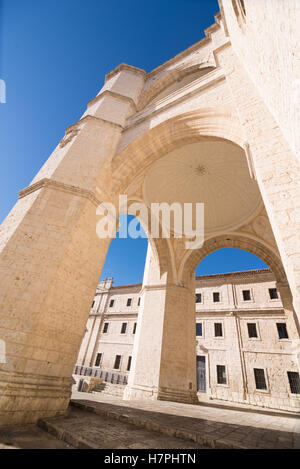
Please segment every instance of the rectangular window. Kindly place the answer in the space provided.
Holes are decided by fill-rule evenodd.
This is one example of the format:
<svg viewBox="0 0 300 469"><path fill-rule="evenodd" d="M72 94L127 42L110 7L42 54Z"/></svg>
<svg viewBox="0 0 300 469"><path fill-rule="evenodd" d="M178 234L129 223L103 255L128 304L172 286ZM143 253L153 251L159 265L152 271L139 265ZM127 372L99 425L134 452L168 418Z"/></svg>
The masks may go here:
<svg viewBox="0 0 300 469"><path fill-rule="evenodd" d="M131 306L132 298L128 298L127 301L127 306Z"/></svg>
<svg viewBox="0 0 300 469"><path fill-rule="evenodd" d="M218 292L213 292L213 302L220 302L220 293Z"/></svg>
<svg viewBox="0 0 300 469"><path fill-rule="evenodd" d="M126 323L122 323L121 330L121 334L125 334L126 332L127 327L127 323L125 322Z"/></svg>
<svg viewBox="0 0 300 469"><path fill-rule="evenodd" d="M140 306L140 304L141 298L138 298L138 306Z"/></svg>
<svg viewBox="0 0 300 469"><path fill-rule="evenodd" d="M277 328L279 337L279 339L287 339L289 338L287 330L286 323L276 323Z"/></svg>
<svg viewBox="0 0 300 469"><path fill-rule="evenodd" d="M270 299L278 299L278 293L276 288L269 288L269 293Z"/></svg>
<svg viewBox="0 0 300 469"><path fill-rule="evenodd" d="M202 323L196 323L196 336L202 336Z"/></svg>
<svg viewBox="0 0 300 469"><path fill-rule="evenodd" d="M98 353L96 358L95 365L96 366L100 366L102 355L102 353Z"/></svg>
<svg viewBox="0 0 300 469"><path fill-rule="evenodd" d="M226 374L226 370L225 366L221 365L217 365L217 383L220 384L227 384Z"/></svg>
<svg viewBox="0 0 300 469"><path fill-rule="evenodd" d="M222 323L215 323L214 325L215 337L221 337L223 336L223 332Z"/></svg>
<svg viewBox="0 0 300 469"><path fill-rule="evenodd" d="M109 305L109 307L113 307L114 303L114 299L111 299Z"/></svg>
<svg viewBox="0 0 300 469"><path fill-rule="evenodd" d="M95 301L93 301L91 307L92 309L94 307Z"/></svg>
<svg viewBox="0 0 300 469"><path fill-rule="evenodd" d="M103 333L107 333L109 324L108 322L105 322L103 328Z"/></svg>
<svg viewBox="0 0 300 469"><path fill-rule="evenodd" d="M201 303L202 297L201 293L196 293L196 303Z"/></svg>
<svg viewBox="0 0 300 469"><path fill-rule="evenodd" d="M287 372L290 386L291 393L296 394L300 394L300 380L299 373L297 372Z"/></svg>
<svg viewBox="0 0 300 469"><path fill-rule="evenodd" d="M264 369L260 369L254 368L254 373L255 379L256 389L261 390L266 390L267 388L266 382Z"/></svg>
<svg viewBox="0 0 300 469"><path fill-rule="evenodd" d="M120 368L121 356L122 355L116 355L115 359L114 368L114 369L118 369Z"/></svg>
<svg viewBox="0 0 300 469"><path fill-rule="evenodd" d="M247 323L248 333L249 338L256 338L258 337L256 323Z"/></svg>
<svg viewBox="0 0 300 469"><path fill-rule="evenodd" d="M133 326L133 332L131 333L135 334L136 333L136 329L137 323L135 322Z"/></svg>
<svg viewBox="0 0 300 469"><path fill-rule="evenodd" d="M127 371L130 371L132 358L130 355L128 358L127 369Z"/></svg>
<svg viewBox="0 0 300 469"><path fill-rule="evenodd" d="M250 301L251 299L251 297L250 290L243 290L242 292L243 296L243 300L246 301Z"/></svg>

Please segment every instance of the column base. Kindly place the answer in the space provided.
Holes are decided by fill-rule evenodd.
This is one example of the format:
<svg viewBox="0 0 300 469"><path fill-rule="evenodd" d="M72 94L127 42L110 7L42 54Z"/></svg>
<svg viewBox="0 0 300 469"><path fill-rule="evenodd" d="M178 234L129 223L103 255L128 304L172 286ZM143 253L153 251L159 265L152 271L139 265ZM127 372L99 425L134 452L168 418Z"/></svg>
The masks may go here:
<svg viewBox="0 0 300 469"><path fill-rule="evenodd" d="M0 427L5 427L35 423L41 418L65 415L70 401L72 380L71 378L62 378L47 376L41 376L18 373L12 373L0 372Z"/></svg>
<svg viewBox="0 0 300 469"><path fill-rule="evenodd" d="M123 400L160 400L176 402L192 404L196 404L199 402L196 391L192 391L176 390L168 388L156 387L136 386L127 385L124 391Z"/></svg>

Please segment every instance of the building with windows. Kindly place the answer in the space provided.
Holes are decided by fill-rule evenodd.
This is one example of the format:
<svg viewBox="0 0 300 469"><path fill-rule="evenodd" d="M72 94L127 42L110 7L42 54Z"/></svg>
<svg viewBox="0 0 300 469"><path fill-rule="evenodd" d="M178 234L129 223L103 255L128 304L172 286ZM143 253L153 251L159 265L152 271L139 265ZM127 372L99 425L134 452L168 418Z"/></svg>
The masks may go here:
<svg viewBox="0 0 300 469"><path fill-rule="evenodd" d="M299 335L293 313L283 307L273 274L269 269L256 270L196 277L195 287L195 336L196 358L195 368L198 400L216 399L279 409L296 411L300 410L300 381L294 344L298 341ZM138 329L139 308L141 299L142 284L113 286L113 278L108 278L99 283L92 306L77 361L75 378L82 379L82 375L100 376L116 383L126 385L132 362L134 341Z"/></svg>

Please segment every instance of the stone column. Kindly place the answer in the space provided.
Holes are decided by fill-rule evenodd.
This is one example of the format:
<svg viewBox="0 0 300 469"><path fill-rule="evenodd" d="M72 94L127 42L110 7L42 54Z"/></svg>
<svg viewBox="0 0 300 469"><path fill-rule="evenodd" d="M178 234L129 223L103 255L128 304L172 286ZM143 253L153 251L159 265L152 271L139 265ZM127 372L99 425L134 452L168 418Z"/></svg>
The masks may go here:
<svg viewBox="0 0 300 469"><path fill-rule="evenodd" d="M300 208L300 169L299 162L266 104L251 79L245 71L242 64L233 50L231 44L228 42L215 51L216 62L224 71L233 99L233 104L239 116L248 149L248 158L253 168L264 203L290 286L293 298L293 306L300 320L300 243L299 230Z"/></svg>
<svg viewBox="0 0 300 469"><path fill-rule="evenodd" d="M97 97L90 103L84 116L67 130L64 138L27 189L21 191L19 200L2 225L0 235L0 338L6 344L6 362L0 364L0 426L33 422L42 417L56 415L65 411L69 401L71 386L71 376L84 331L90 308L110 240L98 238L96 234L96 208L99 202L111 197L110 176L110 162L118 145L126 118L134 112L136 101L143 86L145 71L123 64L107 76L105 85Z"/></svg>
<svg viewBox="0 0 300 469"><path fill-rule="evenodd" d="M128 385L125 390L124 399L151 399L166 400L191 403L198 401L196 394L196 344L195 321L195 296L194 281L187 287L179 286L168 282L168 273L160 278L158 264L149 246L147 256L136 335L133 352L132 368L130 373Z"/></svg>

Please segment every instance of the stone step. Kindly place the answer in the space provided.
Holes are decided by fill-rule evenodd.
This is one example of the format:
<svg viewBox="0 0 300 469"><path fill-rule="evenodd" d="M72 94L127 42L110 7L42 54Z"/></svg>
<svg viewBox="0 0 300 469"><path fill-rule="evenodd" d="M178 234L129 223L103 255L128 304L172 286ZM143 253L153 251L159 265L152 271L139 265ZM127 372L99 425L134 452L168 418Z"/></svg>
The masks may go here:
<svg viewBox="0 0 300 469"><path fill-rule="evenodd" d="M94 392L103 394L112 395L120 397L122 397L124 392L125 386L116 384L103 382L93 390L93 394Z"/></svg>
<svg viewBox="0 0 300 469"><path fill-rule="evenodd" d="M124 422L113 418L105 417L83 409L71 407L67 416L44 419L38 421L38 426L58 440L61 440L76 449L181 449L198 449L203 447L197 443L166 435L163 439L159 433Z"/></svg>

